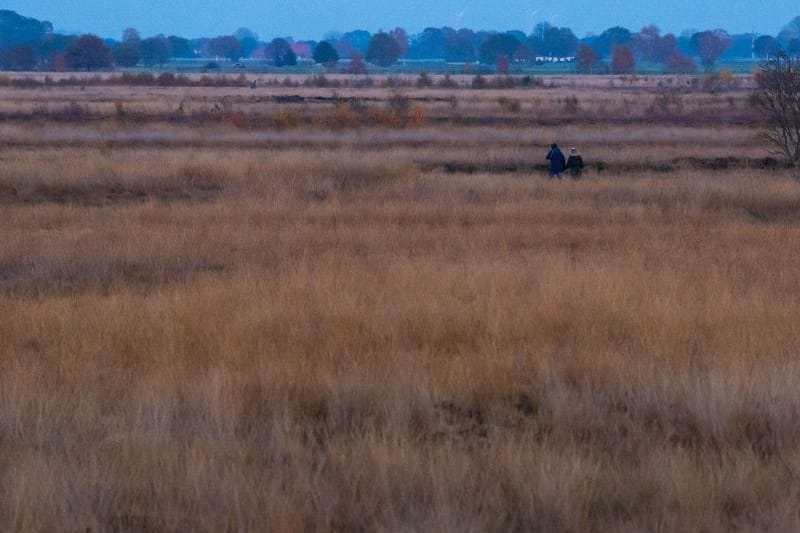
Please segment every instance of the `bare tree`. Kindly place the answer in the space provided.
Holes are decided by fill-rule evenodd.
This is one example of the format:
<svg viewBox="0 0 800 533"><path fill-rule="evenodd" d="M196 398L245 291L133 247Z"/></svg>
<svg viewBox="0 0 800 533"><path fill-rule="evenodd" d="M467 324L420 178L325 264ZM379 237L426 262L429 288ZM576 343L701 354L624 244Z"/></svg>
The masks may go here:
<svg viewBox="0 0 800 533"><path fill-rule="evenodd" d="M791 58L784 53L780 53L775 58L763 63L756 76L758 87L754 100L765 113L769 126L767 137L776 147L774 153L783 155L787 164L794 167L796 171L800 174L800 58Z"/></svg>

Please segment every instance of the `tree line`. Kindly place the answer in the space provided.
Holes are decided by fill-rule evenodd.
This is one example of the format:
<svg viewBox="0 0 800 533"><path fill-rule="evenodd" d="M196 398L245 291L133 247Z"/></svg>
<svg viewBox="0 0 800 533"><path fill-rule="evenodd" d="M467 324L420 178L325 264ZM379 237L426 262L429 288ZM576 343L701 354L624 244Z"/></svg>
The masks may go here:
<svg viewBox="0 0 800 533"><path fill-rule="evenodd" d="M349 72L363 73L368 64L386 68L401 60L434 60L458 63L478 63L494 66L499 73L507 73L512 67L547 62L573 62L578 73L634 73L638 65L660 66L664 71L686 73L702 68L710 71L720 59L752 58L759 60L769 59L782 52L790 56L800 55L800 16L789 22L778 35L730 34L721 28L681 34L662 34L657 26L646 26L635 32L619 26L579 39L570 28L538 23L529 34L518 30L498 32L446 27L429 27L411 36L402 28L374 33L364 30L328 33L319 41L297 41L289 37L262 41L254 31L242 28L230 35L196 39L159 35L144 38L133 28L126 29L119 39L103 39L94 35L62 35L54 32L51 23L21 16L12 11L0 10L0 67L6 70L95 70L115 67L160 66L176 59L213 58L236 62L243 58L263 59L277 67L292 66L300 62L313 62Z"/></svg>

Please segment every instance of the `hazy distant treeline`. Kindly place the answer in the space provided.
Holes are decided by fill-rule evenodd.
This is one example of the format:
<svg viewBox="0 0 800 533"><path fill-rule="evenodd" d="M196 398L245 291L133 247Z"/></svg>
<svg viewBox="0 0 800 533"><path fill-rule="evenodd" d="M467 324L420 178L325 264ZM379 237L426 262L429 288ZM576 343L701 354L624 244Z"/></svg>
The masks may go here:
<svg viewBox="0 0 800 533"><path fill-rule="evenodd" d="M494 32L466 28L430 27L417 34L409 34L402 28L374 33L361 29L345 32L330 32L317 41L285 37L263 40L253 30L241 28L231 35L196 38L159 35L143 38L135 28L126 29L119 39L57 34L51 23L22 16L12 11L0 10L0 66L5 70L93 70L117 67L158 66L177 59L208 58L210 68L222 61L238 62L242 59L258 59L276 67L294 66L299 63L322 64L330 70L365 71L367 64L386 68L400 60L421 60L490 65L502 72L527 65L554 62L573 62L576 70L587 73L633 73L640 64L670 72L692 72L699 68L712 69L719 60L765 59L782 51L790 55L800 55L800 16L793 19L776 35L730 34L723 29L663 35L657 26L647 26L636 31L617 26L579 39L570 28L539 23L528 33L518 30Z"/></svg>

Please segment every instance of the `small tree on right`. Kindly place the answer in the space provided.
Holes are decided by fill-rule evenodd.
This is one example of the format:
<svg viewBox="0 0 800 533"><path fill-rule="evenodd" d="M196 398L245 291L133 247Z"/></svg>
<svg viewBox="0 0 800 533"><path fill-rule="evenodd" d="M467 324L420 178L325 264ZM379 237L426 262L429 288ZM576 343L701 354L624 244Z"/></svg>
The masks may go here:
<svg viewBox="0 0 800 533"><path fill-rule="evenodd" d="M776 57L762 64L756 75L757 89L754 100L758 107L765 113L769 129L766 136L775 147L774 153L784 155L787 165L794 167L795 171L800 175L800 59L790 57L784 53L779 53Z"/></svg>

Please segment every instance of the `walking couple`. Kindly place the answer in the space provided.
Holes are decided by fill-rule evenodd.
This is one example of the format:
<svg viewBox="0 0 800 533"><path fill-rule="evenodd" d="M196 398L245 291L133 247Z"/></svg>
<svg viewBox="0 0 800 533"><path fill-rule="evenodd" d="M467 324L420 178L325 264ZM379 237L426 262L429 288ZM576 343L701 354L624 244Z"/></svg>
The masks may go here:
<svg viewBox="0 0 800 533"><path fill-rule="evenodd" d="M562 179L562 173L569 168L571 176L575 179L579 179L582 175L583 161L581 156L575 147L571 148L569 159L566 159L557 144L553 143L546 157L550 162L549 174L551 178L555 178Z"/></svg>

